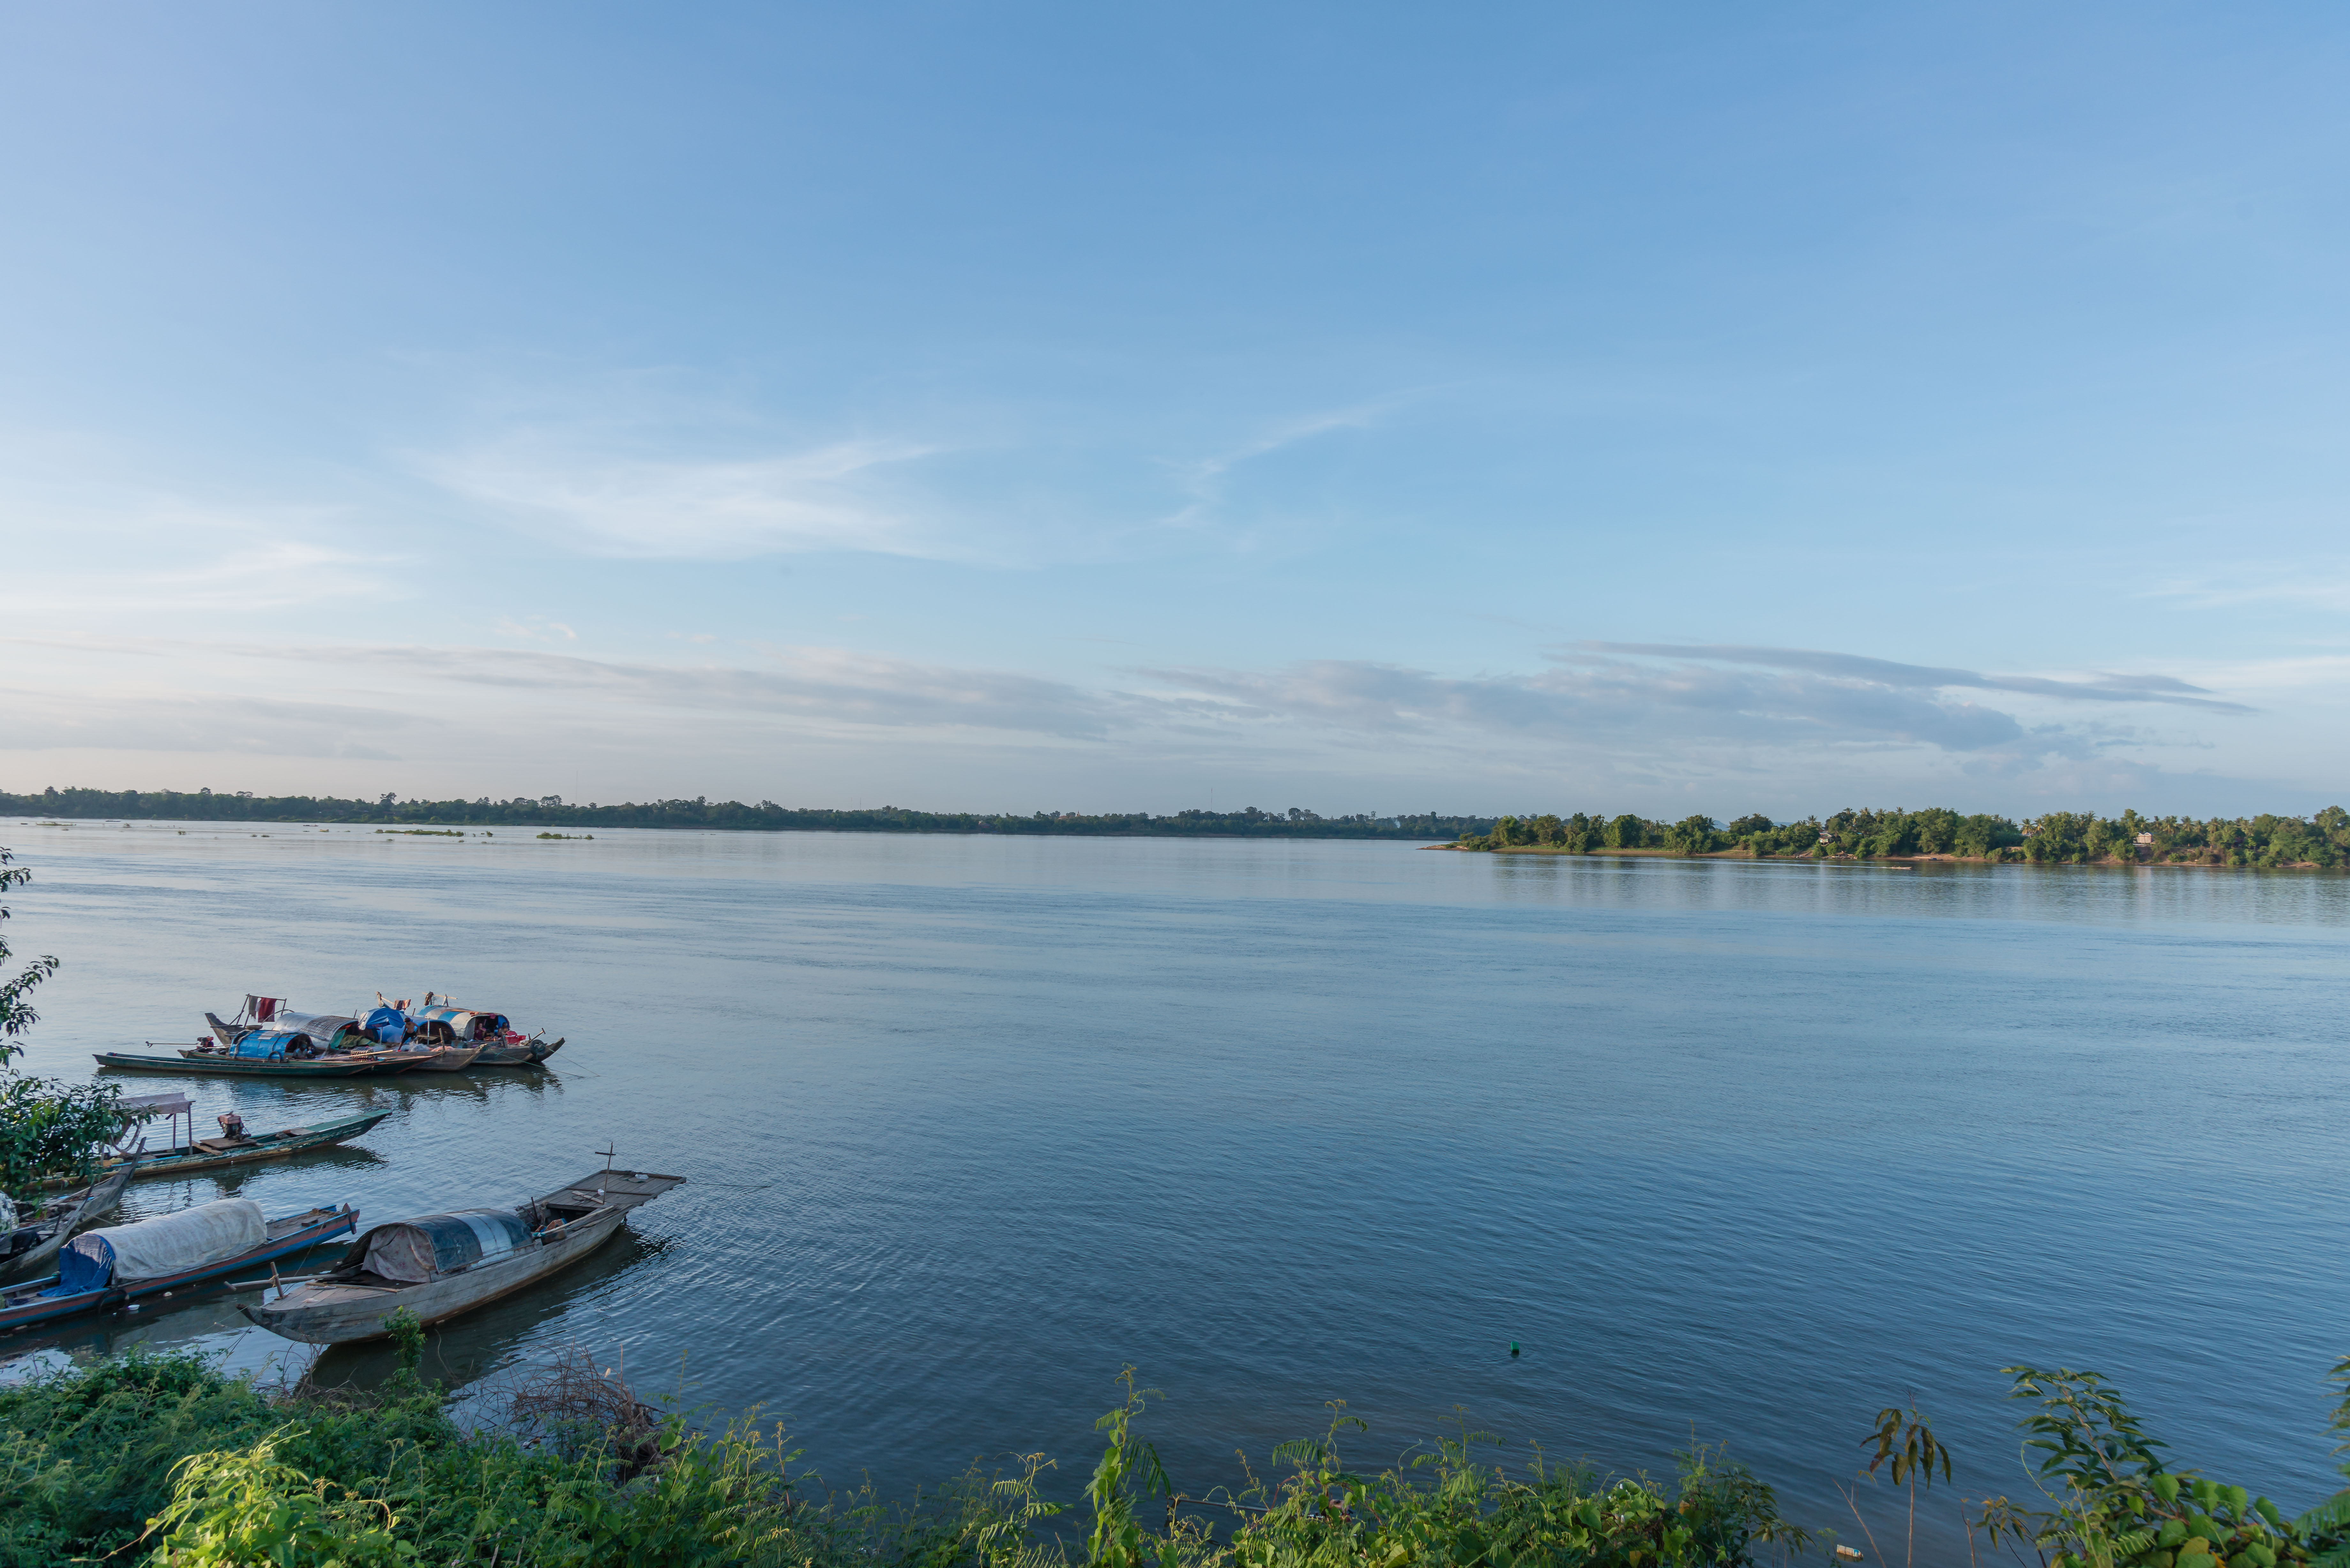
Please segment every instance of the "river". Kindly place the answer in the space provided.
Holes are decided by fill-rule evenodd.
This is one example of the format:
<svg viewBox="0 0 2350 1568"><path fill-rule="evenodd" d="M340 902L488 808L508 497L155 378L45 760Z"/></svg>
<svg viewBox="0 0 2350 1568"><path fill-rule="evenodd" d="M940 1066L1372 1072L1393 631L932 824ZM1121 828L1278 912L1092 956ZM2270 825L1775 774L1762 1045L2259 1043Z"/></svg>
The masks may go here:
<svg viewBox="0 0 2350 1568"><path fill-rule="evenodd" d="M556 843L513 828L453 841L348 828L0 824L36 879L11 898L17 951L63 957L24 1066L84 1076L91 1052L185 1038L255 991L319 1011L439 990L568 1037L552 1069L296 1085L125 1078L133 1094L180 1086L262 1131L367 1105L391 1116L352 1148L226 1177L133 1188L133 1216L235 1191L275 1214L348 1199L368 1220L527 1198L617 1158L691 1179L597 1260L436 1334L427 1366L487 1409L516 1376L571 1345L691 1406L784 1418L828 1482L899 1491L1014 1452L1046 1451L1073 1495L1124 1365L1166 1394L1142 1427L1189 1493L1236 1480L1234 1455L1320 1429L1335 1398L1372 1427L1345 1441L1356 1462L1381 1465L1454 1419L1611 1470L1665 1470L1693 1433L1753 1465L1795 1517L1856 1538L1842 1497L1875 1410L1915 1399L1958 1455L1957 1492L2027 1494L2002 1366L2062 1364L2106 1373L2182 1462L2302 1509L2334 1490L2324 1374L2350 1346L2345 1226L2350 879L2327 875L2010 867L1925 868L1468 856L1383 844L620 832ZM205 1298L7 1348L13 1373L130 1343L195 1345L274 1376L309 1357ZM381 1354L337 1350L320 1376L380 1376ZM1955 1542L1955 1502L1933 1501L1925 1541Z"/></svg>

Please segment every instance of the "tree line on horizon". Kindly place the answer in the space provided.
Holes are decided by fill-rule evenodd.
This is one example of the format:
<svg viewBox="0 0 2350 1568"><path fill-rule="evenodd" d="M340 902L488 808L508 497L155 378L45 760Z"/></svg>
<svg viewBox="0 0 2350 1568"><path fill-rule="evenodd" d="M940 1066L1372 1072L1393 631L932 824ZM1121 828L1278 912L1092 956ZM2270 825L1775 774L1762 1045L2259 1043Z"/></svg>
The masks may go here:
<svg viewBox="0 0 2350 1568"><path fill-rule="evenodd" d="M2241 867L2338 867L2350 862L2350 813L2333 805L2309 818L2267 815L2237 818L2147 817L2129 809L2112 818L2090 813L2054 812L2023 821L1942 808L1842 811L1781 824L1755 814L1723 824L1700 815L1665 824L1627 814L1607 818L1586 814L1501 816L1489 830L1462 833L1457 847L1473 851L1534 850L1576 854L1646 851L1688 855L1746 855L1753 857L1873 858L1947 856L1976 860L2065 864L2114 863L2201 864Z"/></svg>
<svg viewBox="0 0 2350 1568"><path fill-rule="evenodd" d="M719 829L746 831L820 831L1096 836L1174 836L1359 838L1440 842L1492 830L1494 817L1435 814L1325 816L1299 806L1277 813L1252 806L1232 812L1188 810L1173 814L932 813L889 805L858 809L790 808L773 803L712 802L703 797L614 805L567 803L559 796L405 801L388 792L374 801L305 795L257 796L249 792L112 791L50 788L38 794L0 793L0 815L239 822L347 823L359 825L502 826Z"/></svg>
<svg viewBox="0 0 2350 1568"><path fill-rule="evenodd" d="M1447 843L1469 851L1526 850L1579 854L1620 851L1792 858L1883 858L1943 855L1975 860L2076 863L2131 861L2272 867L2350 866L2350 814L2335 805L2307 818L2269 815L2228 819L2057 812L2022 820L1942 808L1847 810L1782 823L1756 813L1723 824L1702 815L1666 823L1632 814L1322 815L1307 809L1127 813L934 813L891 805L854 809L797 808L700 797L613 805L566 803L559 795L442 801L225 793L49 788L37 794L0 793L0 816L412 826L577 827L1149 836L1317 837Z"/></svg>

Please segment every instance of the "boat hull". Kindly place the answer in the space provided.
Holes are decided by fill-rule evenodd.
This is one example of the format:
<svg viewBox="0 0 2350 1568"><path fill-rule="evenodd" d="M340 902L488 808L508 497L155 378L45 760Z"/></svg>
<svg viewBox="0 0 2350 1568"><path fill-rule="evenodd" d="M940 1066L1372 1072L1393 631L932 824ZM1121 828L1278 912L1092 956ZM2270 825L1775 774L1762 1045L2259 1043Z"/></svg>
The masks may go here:
<svg viewBox="0 0 2350 1568"><path fill-rule="evenodd" d="M338 1059L293 1061L183 1054L168 1056L150 1056L121 1053L93 1054L99 1065L124 1071L265 1077L328 1077L358 1075L376 1070L371 1064Z"/></svg>
<svg viewBox="0 0 2350 1568"><path fill-rule="evenodd" d="M11 1290L0 1297L0 1332L109 1308L147 1297L190 1288L309 1249L356 1230L357 1210L346 1205L336 1210L317 1210L269 1223L269 1238L261 1245L229 1258L169 1275L107 1286L66 1297L43 1299L36 1293L41 1287L56 1283L57 1275Z"/></svg>
<svg viewBox="0 0 2350 1568"><path fill-rule="evenodd" d="M446 1321L521 1290L585 1258L610 1239L625 1222L625 1210L615 1210L580 1226L563 1238L467 1271L404 1288L374 1287L338 1282L314 1281L276 1302L239 1305L250 1321L284 1337L312 1344L349 1344L388 1337L387 1321L396 1310L410 1309L426 1326Z"/></svg>
<svg viewBox="0 0 2350 1568"><path fill-rule="evenodd" d="M112 1210L130 1178L127 1170L107 1173L78 1196L78 1201L68 1198L69 1211L57 1215L54 1234L0 1266L0 1282L24 1279L35 1275L54 1258L76 1230Z"/></svg>
<svg viewBox="0 0 2350 1568"><path fill-rule="evenodd" d="M480 1047L441 1047L432 1052L427 1059L415 1064L416 1070L429 1072L444 1072L460 1071L473 1065L484 1050Z"/></svg>
<svg viewBox="0 0 2350 1568"><path fill-rule="evenodd" d="M563 1044L563 1040L559 1038L552 1043L536 1040L509 1044L484 1046L474 1063L479 1066L528 1066L539 1064Z"/></svg>
<svg viewBox="0 0 2350 1568"><path fill-rule="evenodd" d="M370 1130L390 1113L379 1112L261 1136L242 1146L222 1151L181 1147L140 1155L123 1162L108 1162L100 1169L126 1168L133 1180L153 1176L178 1175L282 1158L302 1151L339 1144Z"/></svg>

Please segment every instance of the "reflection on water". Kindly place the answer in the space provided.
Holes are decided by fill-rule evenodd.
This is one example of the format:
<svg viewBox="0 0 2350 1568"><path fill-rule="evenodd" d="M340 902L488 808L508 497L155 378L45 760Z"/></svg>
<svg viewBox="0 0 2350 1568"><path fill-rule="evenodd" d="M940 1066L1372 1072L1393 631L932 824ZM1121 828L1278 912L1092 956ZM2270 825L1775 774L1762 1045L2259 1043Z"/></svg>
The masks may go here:
<svg viewBox="0 0 2350 1568"><path fill-rule="evenodd" d="M2350 972L2350 878L2178 870L1869 867L1469 857L1385 845L622 833L565 843L67 833L0 826L37 873L15 903L27 944L63 956L28 1067L84 1075L92 1052L179 1030L211 1000L255 990L326 1006L356 994L452 992L568 1037L563 1069L298 1083L141 1078L268 1129L369 1108L390 1113L349 1151L131 1189L137 1213L239 1191L274 1215L348 1199L363 1220L528 1199L619 1158L689 1178L595 1260L434 1334L432 1366L477 1392L571 1345L646 1374L687 1365L695 1402L786 1415L816 1459L899 1490L991 1453L1048 1449L1074 1489L1122 1364L1169 1391L1153 1438L1187 1492L1240 1479L1230 1455L1320 1429L1331 1397L1374 1422L1363 1453L1389 1452L1466 1407L1481 1425L1610 1466L1665 1469L1690 1434L1731 1442L1806 1521L1834 1522L1867 1415L1915 1397L1991 1492L2023 1487L1998 1367L2022 1360L2094 1366L2117 1380L2179 1460L2259 1483L2295 1509L2330 1493L2321 1377L2345 1339L2350 1068L2338 1022ZM54 1354L169 1333L248 1367L279 1366L286 1346L202 1302L147 1324L109 1324ZM380 1378L382 1351L328 1356L330 1378Z"/></svg>
<svg viewBox="0 0 2350 1568"><path fill-rule="evenodd" d="M627 1229L575 1265L439 1327L429 1338L421 1370L423 1376L462 1389L512 1368L524 1358L525 1347L546 1340L544 1331L569 1322L591 1320L622 1274L659 1259L669 1243L639 1237ZM377 1387L396 1370L395 1350L386 1341L322 1347L309 1371L312 1382L322 1386ZM584 1348L611 1355L613 1344L585 1344Z"/></svg>
<svg viewBox="0 0 2350 1568"><path fill-rule="evenodd" d="M228 1279L151 1297L109 1312L69 1320L56 1325L21 1329L0 1339L0 1365L10 1376L135 1350L156 1352L182 1348L220 1349L222 1338L254 1334L272 1342L281 1365L296 1365L307 1359L270 1335L259 1334L237 1310L237 1303L262 1300L263 1291L229 1289L266 1276L271 1265L264 1262ZM305 1273L332 1266L343 1257L346 1243L337 1240L275 1262L281 1275ZM159 1206L154 1212L169 1212L183 1204Z"/></svg>

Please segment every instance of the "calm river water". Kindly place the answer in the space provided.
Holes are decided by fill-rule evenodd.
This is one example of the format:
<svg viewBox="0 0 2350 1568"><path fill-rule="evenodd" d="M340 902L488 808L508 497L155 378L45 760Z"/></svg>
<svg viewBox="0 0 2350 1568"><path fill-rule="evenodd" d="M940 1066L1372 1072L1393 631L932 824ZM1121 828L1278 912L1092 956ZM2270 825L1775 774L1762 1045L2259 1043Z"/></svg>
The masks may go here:
<svg viewBox="0 0 2350 1568"><path fill-rule="evenodd" d="M598 1259L436 1336L431 1369L480 1391L572 1345L624 1364L640 1390L784 1417L827 1480L900 1490L1014 1451L1048 1450L1074 1493L1124 1364L1168 1395L1148 1424L1186 1491L1234 1480L1233 1454L1319 1429L1331 1398L1372 1422L1352 1456L1380 1464L1452 1417L1612 1469L1664 1469L1693 1431L1752 1463L1799 1519L1851 1528L1839 1496L1875 1409L1915 1397L1957 1451L1964 1493L2025 1492L2001 1366L2024 1361L2101 1369L2184 1461L2303 1508L2331 1490L2324 1373L2349 1346L2349 879L2314 875L2022 868L1927 869L1471 857L1376 844L612 833L588 842L395 837L358 831L6 823L0 834L37 873L12 900L18 950L62 956L27 1065L83 1076L91 1051L185 1037L250 990L324 1010L435 988L569 1037L554 1070L282 1085L149 1078L268 1129L366 1105L392 1114L357 1147L232 1179L136 1187L134 1215L240 1191L274 1214L348 1198L370 1220L525 1198L594 1168L608 1141L626 1165L690 1177ZM15 1367L130 1343L199 1345L253 1367L306 1355L205 1300L31 1345ZM380 1355L336 1351L326 1376L379 1376Z"/></svg>

